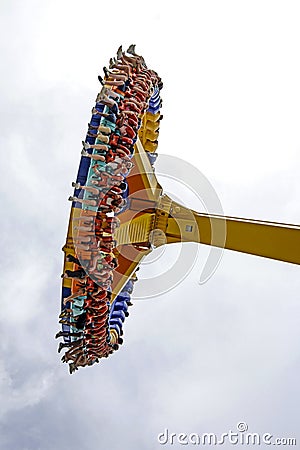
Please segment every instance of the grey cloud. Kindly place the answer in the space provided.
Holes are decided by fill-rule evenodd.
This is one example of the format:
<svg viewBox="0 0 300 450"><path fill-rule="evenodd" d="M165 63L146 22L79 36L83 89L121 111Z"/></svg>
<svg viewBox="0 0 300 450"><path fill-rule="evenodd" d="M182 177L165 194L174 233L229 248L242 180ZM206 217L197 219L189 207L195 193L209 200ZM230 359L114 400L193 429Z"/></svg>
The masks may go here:
<svg viewBox="0 0 300 450"><path fill-rule="evenodd" d="M54 336L58 328L57 317L59 311L62 253L70 207L67 200L78 166L81 143L97 88L96 72L108 61L102 61L104 37L108 36L107 51L116 49L121 39L130 40L132 35L120 25L116 38L104 19L95 37L91 22L82 24L84 32L79 35L81 19L86 21L92 14L77 3L46 2L46 10L37 2L11 2L3 3L1 51L2 71L1 80L1 211L1 261L0 368L1 422L0 445L3 449L36 450L82 448L155 450L161 448L156 437L166 427L175 432L225 432L240 420L246 420L251 431L271 432L276 436L298 435L299 399L299 267L226 251L218 270L208 283L198 286L199 272L207 251L201 247L199 260L187 279L174 290L156 299L136 300L124 327L125 343L116 354L95 367L82 370L70 377L57 352ZM183 105L182 73L178 71L179 60L174 61L175 47L168 54L160 37L148 37L144 25L136 30L140 50L149 54L153 68L165 74L164 113L160 150L192 158L199 169L213 173L212 181L220 197L225 213L263 219L299 222L299 158L286 162L285 151L291 159L291 149L281 150L285 167L272 170L263 179L258 169L251 182L234 177L233 163L236 153L227 145L227 165L222 176L217 147L214 162L194 125L182 155L181 135L177 129L178 119L177 104ZM188 99L188 124L192 125L205 116L200 99L203 93L200 80ZM198 54L198 42L189 42L188 35L180 44L180 60ZM182 25L180 17L176 16L171 34L179 46L177 31ZM206 58L206 68L195 62L198 73L208 70L213 58ZM142 9L133 16L147 21L147 11ZM170 12L163 9L162 34ZM59 16L56 27L54 21L42 28L49 18ZM206 51L214 54L216 44L212 42ZM190 145L197 136L200 145ZM61 39L62 51L56 39L58 35ZM72 39L78 44L78 57ZM123 13L129 19L130 8ZM226 16L229 26L235 22ZM234 59L234 49L227 54ZM213 108L209 112L209 121L213 116ZM225 116L223 127L229 126ZM213 81L207 88L213 90ZM237 164L240 171L245 167Z"/></svg>

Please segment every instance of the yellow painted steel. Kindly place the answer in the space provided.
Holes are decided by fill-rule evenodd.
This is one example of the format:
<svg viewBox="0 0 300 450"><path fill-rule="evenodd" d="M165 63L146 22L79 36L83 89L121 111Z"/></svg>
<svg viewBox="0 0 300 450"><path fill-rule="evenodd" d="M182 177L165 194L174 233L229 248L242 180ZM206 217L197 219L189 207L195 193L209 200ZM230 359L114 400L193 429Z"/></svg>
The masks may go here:
<svg viewBox="0 0 300 450"><path fill-rule="evenodd" d="M118 233L121 239L122 245L138 242L140 235L135 231L144 227L146 215L150 215L155 218L151 221L152 229L149 229L148 221L142 239L148 238L149 243L155 247L178 242L195 242L287 262L300 265L300 225L294 225L256 220L198 213L175 202L166 195L164 195L146 155L148 141L146 136L157 131L156 124L157 117L146 114L143 119L143 125L141 134L135 146L136 162L138 171L142 178L144 187L147 193L139 203L138 198L140 193L136 192L135 198L132 199L131 208L136 212L140 210L140 215L133 220L121 221L121 226ZM145 213L145 197L153 202ZM138 228L137 222L141 222Z"/></svg>
<svg viewBox="0 0 300 450"><path fill-rule="evenodd" d="M156 247L166 244L181 242L195 242L273 259L300 265L300 226L280 223L213 215L197 213L173 201L168 196L164 195L159 198L151 214L156 216L153 222L152 234L149 230L147 225L147 233L149 237L149 242ZM122 244L139 241L134 237L134 241L130 241L130 236L134 234L138 221L142 227L148 213L143 213L132 222L121 225L121 229L126 226L127 240L123 234ZM132 225L134 231L128 232Z"/></svg>
<svg viewBox="0 0 300 450"><path fill-rule="evenodd" d="M247 219L236 218L197 213L173 202L172 205L173 210L180 207L180 213L173 213L173 217L169 217L165 231L166 237L166 243L185 242L196 242L254 255L264 257L296 264L300 264L300 225L295 225L285 224Z"/></svg>
<svg viewBox="0 0 300 450"><path fill-rule="evenodd" d="M118 243L118 246L129 243L133 244L136 243L149 242L149 235L153 227L153 225L155 214L145 213L141 216L135 217L129 221L124 223L120 227L115 233L114 237Z"/></svg>
<svg viewBox="0 0 300 450"><path fill-rule="evenodd" d="M134 163L136 164L143 181L143 188L147 194L148 200L158 200L158 198L161 193L161 188L158 183L152 167L148 157L139 138L138 138L135 144Z"/></svg>
<svg viewBox="0 0 300 450"><path fill-rule="evenodd" d="M143 117L142 121L142 125L139 131L139 138L144 148L151 152L155 151L157 145L151 145L150 141L158 140L158 136L160 112L155 114L148 112L146 112Z"/></svg>

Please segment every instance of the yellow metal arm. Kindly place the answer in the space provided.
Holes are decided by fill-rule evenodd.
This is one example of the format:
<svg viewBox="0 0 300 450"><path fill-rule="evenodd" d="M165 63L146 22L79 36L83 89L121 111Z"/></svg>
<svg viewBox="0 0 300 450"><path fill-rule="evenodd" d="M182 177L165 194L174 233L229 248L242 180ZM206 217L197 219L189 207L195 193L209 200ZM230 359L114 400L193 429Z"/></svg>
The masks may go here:
<svg viewBox="0 0 300 450"><path fill-rule="evenodd" d="M137 268L142 258L150 252L152 248L168 244L180 242L195 242L296 264L300 264L300 226L240 218L198 213L179 204L163 193L163 189L158 182L140 140L135 143L134 167L127 179L130 194L129 201L129 208L118 216L121 223L115 234L115 238L118 243L117 249L119 253L118 258L119 267L115 270L114 281L112 286L113 298L118 293Z"/></svg>
<svg viewBox="0 0 300 450"><path fill-rule="evenodd" d="M170 208L170 214L166 222L166 226L163 230L166 236L166 243L185 242L196 242L241 252L288 262L296 264L300 264L300 226L228 217L205 214L201 214L186 208L172 201Z"/></svg>

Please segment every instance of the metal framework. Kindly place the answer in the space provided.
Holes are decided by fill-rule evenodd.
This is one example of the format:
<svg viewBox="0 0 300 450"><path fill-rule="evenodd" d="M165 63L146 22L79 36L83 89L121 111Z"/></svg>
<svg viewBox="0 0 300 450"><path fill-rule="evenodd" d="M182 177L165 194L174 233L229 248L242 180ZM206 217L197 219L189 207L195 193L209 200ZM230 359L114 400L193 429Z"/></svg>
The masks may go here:
<svg viewBox="0 0 300 450"><path fill-rule="evenodd" d="M189 209L174 201L166 195L157 180L153 169L150 164L140 139L135 143L135 168L128 180L131 194L129 208L123 213L118 216L122 223L116 234L119 251L119 267L113 285L114 294L118 293L126 281L136 269L142 258L150 252L153 247L180 242L195 242L227 249L295 264L300 264L300 226L296 225L201 213Z"/></svg>

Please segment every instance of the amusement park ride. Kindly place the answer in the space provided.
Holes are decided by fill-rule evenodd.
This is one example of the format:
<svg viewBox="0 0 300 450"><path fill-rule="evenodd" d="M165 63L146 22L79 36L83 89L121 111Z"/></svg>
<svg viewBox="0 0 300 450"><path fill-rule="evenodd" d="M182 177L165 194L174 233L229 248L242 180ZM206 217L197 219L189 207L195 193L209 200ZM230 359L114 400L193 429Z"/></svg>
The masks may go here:
<svg viewBox="0 0 300 450"><path fill-rule="evenodd" d="M69 362L70 374L80 366L91 365L117 350L123 341L123 323L131 305L130 297L140 261L156 247L179 242L196 242L300 265L300 226L262 221L198 213L179 204L166 195L156 178L154 168L161 116L160 111L162 82L156 72L148 69L143 58L135 53L135 46L131 45L125 53L120 46L116 57L110 60L109 69L104 68L105 78L98 77L103 86L96 100L83 149L74 192L66 244L63 248L65 253L60 321L62 329L55 337L64 337L64 342L59 344L59 351L67 349L61 361Z"/></svg>

